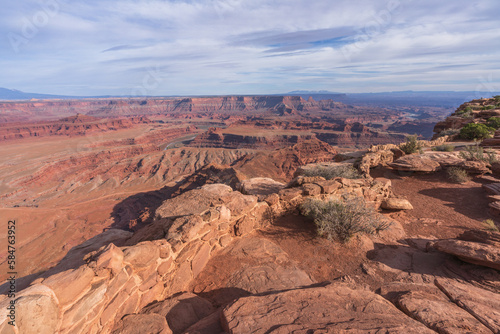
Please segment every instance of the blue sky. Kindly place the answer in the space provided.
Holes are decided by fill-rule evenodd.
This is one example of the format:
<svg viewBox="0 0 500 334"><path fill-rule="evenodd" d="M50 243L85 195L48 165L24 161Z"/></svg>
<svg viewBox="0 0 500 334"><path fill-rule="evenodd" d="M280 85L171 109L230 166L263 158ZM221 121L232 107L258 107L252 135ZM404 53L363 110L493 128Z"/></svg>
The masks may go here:
<svg viewBox="0 0 500 334"><path fill-rule="evenodd" d="M0 16L0 87L40 93L75 95L155 95L250 94L282 93L294 90L327 90L341 92L374 92L408 90L463 90L500 91L500 1L426 0L306 0L137 0L23 0L4 4Z"/></svg>

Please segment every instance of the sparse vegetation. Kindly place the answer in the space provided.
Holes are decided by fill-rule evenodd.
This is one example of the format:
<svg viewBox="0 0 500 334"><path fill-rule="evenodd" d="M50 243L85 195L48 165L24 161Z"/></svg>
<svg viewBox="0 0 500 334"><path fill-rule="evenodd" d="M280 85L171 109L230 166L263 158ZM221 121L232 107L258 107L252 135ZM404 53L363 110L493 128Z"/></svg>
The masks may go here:
<svg viewBox="0 0 500 334"><path fill-rule="evenodd" d="M465 147L463 151L460 152L460 157L467 160L472 161L482 161L491 164L497 161L497 157L495 152L491 151L484 151L483 147L480 147L477 141L475 145L470 145Z"/></svg>
<svg viewBox="0 0 500 334"><path fill-rule="evenodd" d="M433 152L434 151L453 152L455 148L453 145L447 144L442 144L444 145L439 145L432 148Z"/></svg>
<svg viewBox="0 0 500 334"><path fill-rule="evenodd" d="M489 106L484 106L480 109L484 111L485 110L490 110L495 109L496 106L494 105L487 105Z"/></svg>
<svg viewBox="0 0 500 334"><path fill-rule="evenodd" d="M336 177L340 177L348 179L358 179L362 177L362 176L358 170L352 166L348 165L340 165L336 166L319 166L316 168L307 170L302 174L309 177L314 176L321 176L328 180L332 179Z"/></svg>
<svg viewBox="0 0 500 334"><path fill-rule="evenodd" d="M497 226L496 226L494 221L491 219L486 219L488 220L484 220L483 223L485 227L486 230L489 231L496 232L500 232L500 231Z"/></svg>
<svg viewBox="0 0 500 334"><path fill-rule="evenodd" d="M406 154L411 154L419 152L423 151L422 150L421 144L419 143L417 135L407 136L406 142L400 145L400 149Z"/></svg>
<svg viewBox="0 0 500 334"><path fill-rule="evenodd" d="M343 242L347 242L355 235L359 233L364 234L376 234L388 228L390 224L381 214L377 213L373 207L367 205L363 199L356 197L346 199L342 201L325 201L311 199L303 203L300 208L302 214L314 220L317 230L318 235L328 239Z"/></svg>
<svg viewBox="0 0 500 334"><path fill-rule="evenodd" d="M464 109L456 111L455 114L460 117L470 119L474 117L473 112L473 110L471 106L466 106Z"/></svg>
<svg viewBox="0 0 500 334"><path fill-rule="evenodd" d="M491 133L495 130L491 128L484 124L476 123L469 123L464 126L460 131L460 137L463 139L468 140L483 139L491 137Z"/></svg>
<svg viewBox="0 0 500 334"><path fill-rule="evenodd" d="M493 96L493 98L495 101L496 102L500 102L500 95L495 95L497 96Z"/></svg>
<svg viewBox="0 0 500 334"><path fill-rule="evenodd" d="M438 134L438 137L450 136L455 136L459 134L460 132L460 130L458 129L453 129L449 128L451 129L446 129L442 131Z"/></svg>
<svg viewBox="0 0 500 334"><path fill-rule="evenodd" d="M492 117L487 120L487 126L495 129L499 129L500 127L500 117Z"/></svg>
<svg viewBox="0 0 500 334"><path fill-rule="evenodd" d="M451 167L447 169L448 178L453 182L461 184L470 181L471 179L466 170L456 167Z"/></svg>

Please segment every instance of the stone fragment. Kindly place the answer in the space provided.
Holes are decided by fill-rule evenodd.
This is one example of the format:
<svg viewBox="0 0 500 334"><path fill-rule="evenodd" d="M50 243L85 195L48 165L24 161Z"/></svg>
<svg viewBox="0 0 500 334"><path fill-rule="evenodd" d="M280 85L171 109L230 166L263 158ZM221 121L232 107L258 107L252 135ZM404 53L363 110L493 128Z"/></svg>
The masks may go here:
<svg viewBox="0 0 500 334"><path fill-rule="evenodd" d="M255 195L261 200L268 195L276 193L285 187L285 184L276 181L270 178L264 178L260 177L258 178L254 178L247 180L242 181L240 186L242 194L251 195Z"/></svg>
<svg viewBox="0 0 500 334"><path fill-rule="evenodd" d="M281 200L287 202L289 202L302 196L302 189L296 188L291 188L287 189L284 189L279 191L279 195Z"/></svg>
<svg viewBox="0 0 500 334"><path fill-rule="evenodd" d="M411 210L414 208L413 207L409 201L405 199L399 198L388 198L384 200L383 199L381 206L383 209L390 210Z"/></svg>

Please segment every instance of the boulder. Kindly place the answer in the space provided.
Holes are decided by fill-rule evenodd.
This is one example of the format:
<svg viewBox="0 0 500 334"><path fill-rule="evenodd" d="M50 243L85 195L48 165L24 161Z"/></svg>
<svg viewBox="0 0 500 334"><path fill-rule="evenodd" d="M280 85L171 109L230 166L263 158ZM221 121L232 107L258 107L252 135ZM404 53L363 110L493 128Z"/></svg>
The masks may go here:
<svg viewBox="0 0 500 334"><path fill-rule="evenodd" d="M500 247L495 246L482 243L453 239L451 239L438 241L432 244L432 247L440 251L456 256L466 262L492 268L500 271Z"/></svg>
<svg viewBox="0 0 500 334"><path fill-rule="evenodd" d="M409 155L406 155L391 163L388 165L392 168L399 171L420 172L433 172L437 171L441 169L441 165L437 162L426 156L422 154L413 154Z"/></svg>
<svg viewBox="0 0 500 334"><path fill-rule="evenodd" d="M273 194L278 192L285 187L285 184L276 181L270 178L252 178L252 179L241 181L240 188L242 193L248 195L255 195L261 200L268 195Z"/></svg>
<svg viewBox="0 0 500 334"><path fill-rule="evenodd" d="M142 334L146 333L151 334L171 334L173 333L168 326L166 318L157 314L132 314L125 316L117 322L113 329L111 333L114 334Z"/></svg>
<svg viewBox="0 0 500 334"><path fill-rule="evenodd" d="M221 316L221 310L219 310L206 317L202 319L198 322L186 329L183 334L220 334L224 332L221 326L220 320Z"/></svg>
<svg viewBox="0 0 500 334"><path fill-rule="evenodd" d="M382 209L391 210L411 210L414 208L413 207L409 201L405 199L401 198L388 198L383 201L381 205Z"/></svg>
<svg viewBox="0 0 500 334"><path fill-rule="evenodd" d="M370 152L363 156L359 165L359 169L363 174L368 176L370 173L370 169L376 167L380 165L384 166L392 162L395 158L394 153L390 150L382 150L375 152Z"/></svg>
<svg viewBox="0 0 500 334"><path fill-rule="evenodd" d="M310 183L305 183L307 184L302 185L303 195L308 196L314 196L319 195L322 193L322 189L319 185Z"/></svg>
<svg viewBox="0 0 500 334"><path fill-rule="evenodd" d="M224 308L222 316L222 325L225 331L232 333L299 333L313 332L334 333L348 332L365 333L373 332L410 333L434 333L424 325L408 317L384 298L369 291L344 283L336 283L321 287L310 287L256 296L243 297Z"/></svg>
<svg viewBox="0 0 500 334"><path fill-rule="evenodd" d="M286 185L286 188L300 187L304 184L309 183L313 183L325 181L325 178L321 176L303 176L301 175L295 178Z"/></svg>
<svg viewBox="0 0 500 334"><path fill-rule="evenodd" d="M458 239L462 240L482 243L494 246L500 248L500 233L498 232L479 230L469 230L459 235Z"/></svg>
<svg viewBox="0 0 500 334"><path fill-rule="evenodd" d="M147 307L141 312L147 314L156 314L160 315L166 319L169 327L174 334L181 333L185 331L188 328L216 311L210 302L192 293L183 293L179 295L151 305Z"/></svg>
<svg viewBox="0 0 500 334"><path fill-rule="evenodd" d="M324 181L319 181L315 182L315 184L321 187L321 192L324 194L331 194L335 192L342 187L342 184L339 182L335 180L326 180Z"/></svg>

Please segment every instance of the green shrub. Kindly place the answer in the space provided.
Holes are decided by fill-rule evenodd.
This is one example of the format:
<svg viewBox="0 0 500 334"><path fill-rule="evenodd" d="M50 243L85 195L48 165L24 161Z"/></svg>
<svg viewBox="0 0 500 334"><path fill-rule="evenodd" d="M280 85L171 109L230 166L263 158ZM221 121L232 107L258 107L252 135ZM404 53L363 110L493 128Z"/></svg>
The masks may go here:
<svg viewBox="0 0 500 334"><path fill-rule="evenodd" d="M442 131L438 134L438 137L451 136L459 135L460 131L459 129L453 129L449 128Z"/></svg>
<svg viewBox="0 0 500 334"><path fill-rule="evenodd" d="M497 226L496 226L494 221L492 219L488 219L484 221L483 222L484 226L485 224L485 229L489 231L498 232L500 232L500 231Z"/></svg>
<svg viewBox="0 0 500 334"><path fill-rule="evenodd" d="M448 178L452 180L453 182L458 183L465 183L471 180L466 170L456 167L451 167L447 169Z"/></svg>
<svg viewBox="0 0 500 334"><path fill-rule="evenodd" d="M300 207L301 213L305 216L310 218L314 221L318 235L325 238L342 242L348 242L355 234L375 234L388 228L390 224L381 214L377 213L372 206L368 206L364 200L358 197L346 199L343 201L325 201L311 199L303 203Z"/></svg>
<svg viewBox="0 0 500 334"><path fill-rule="evenodd" d="M466 106L464 109L456 111L455 114L455 115L459 116L463 118L469 119L474 117L473 110L471 106Z"/></svg>
<svg viewBox="0 0 500 334"><path fill-rule="evenodd" d="M495 129L499 129L500 127L500 117L492 117L487 120L487 126Z"/></svg>
<svg viewBox="0 0 500 334"><path fill-rule="evenodd" d="M464 150L460 152L460 157L467 160L472 161L482 161L491 164L497 161L496 153L493 151L484 151L483 147L480 147L478 142L474 145L465 146Z"/></svg>
<svg viewBox="0 0 500 334"><path fill-rule="evenodd" d="M400 149L406 154L412 154L417 152L421 152L422 148L420 143L419 143L417 135L407 136L406 142L400 145Z"/></svg>
<svg viewBox="0 0 500 334"><path fill-rule="evenodd" d="M432 148L433 151L438 151L453 152L455 148L453 145L447 144L442 144L444 145L439 145Z"/></svg>
<svg viewBox="0 0 500 334"><path fill-rule="evenodd" d="M485 106L480 109L482 110L490 110L495 109L495 106L493 105L487 105L489 106Z"/></svg>
<svg viewBox="0 0 500 334"><path fill-rule="evenodd" d="M492 97L494 98L496 102L500 102L500 95L497 95Z"/></svg>
<svg viewBox="0 0 500 334"><path fill-rule="evenodd" d="M476 123L469 123L464 126L460 131L460 137L467 140L484 139L490 137L492 132L495 130L491 128L484 124Z"/></svg>
<svg viewBox="0 0 500 334"><path fill-rule="evenodd" d="M336 177L340 177L348 179L358 179L362 177L362 176L358 170L352 166L348 165L340 165L336 166L319 166L313 169L309 169L303 172L302 175L310 177L317 176L321 176L328 180L332 179Z"/></svg>

